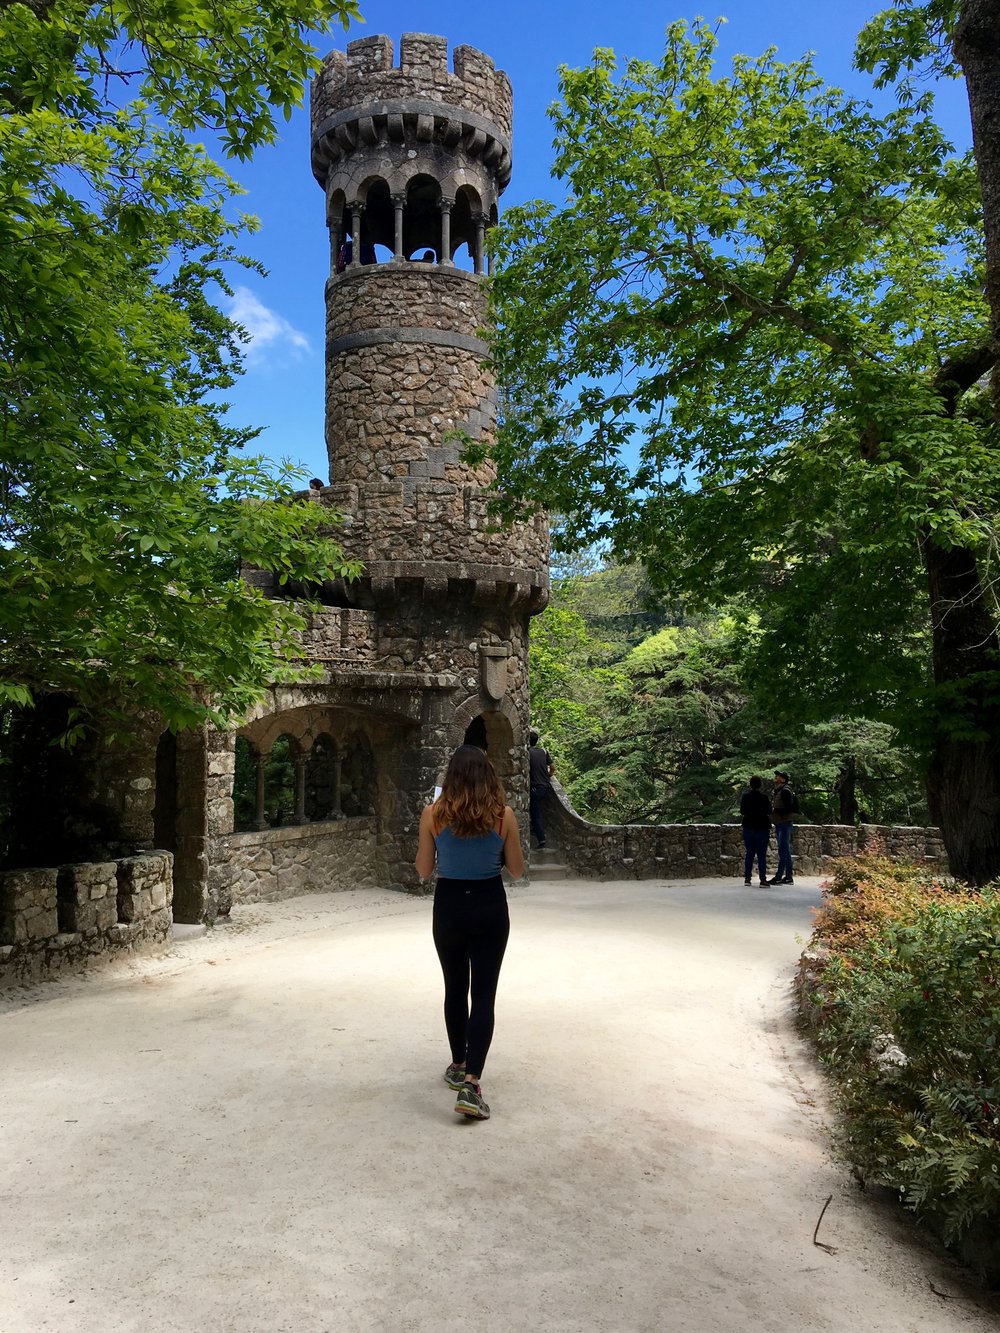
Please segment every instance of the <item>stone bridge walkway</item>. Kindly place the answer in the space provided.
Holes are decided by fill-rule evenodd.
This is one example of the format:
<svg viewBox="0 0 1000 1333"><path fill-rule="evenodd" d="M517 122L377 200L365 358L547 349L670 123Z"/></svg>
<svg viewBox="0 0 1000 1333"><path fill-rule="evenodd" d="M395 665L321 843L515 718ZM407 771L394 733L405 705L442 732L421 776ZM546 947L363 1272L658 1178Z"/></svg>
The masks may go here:
<svg viewBox="0 0 1000 1333"><path fill-rule="evenodd" d="M513 892L511 937L485 1091L495 1113L489 1124L459 1120L440 1076L446 1062L437 965L429 937L430 901L357 891L239 909L232 923L174 945L170 953L0 1001L0 1215L0 1328L5 1333L352 1333L363 1330L432 1333L460 1324L479 1333L798 1333L802 1330L901 1333L997 1330L997 1302L964 1286L961 1272L858 1190L828 1156L822 1078L791 1027L788 981L816 894L816 880L768 891L717 882L593 884L570 880ZM819 1236L836 1254L811 1243L826 1196L833 1195Z"/></svg>

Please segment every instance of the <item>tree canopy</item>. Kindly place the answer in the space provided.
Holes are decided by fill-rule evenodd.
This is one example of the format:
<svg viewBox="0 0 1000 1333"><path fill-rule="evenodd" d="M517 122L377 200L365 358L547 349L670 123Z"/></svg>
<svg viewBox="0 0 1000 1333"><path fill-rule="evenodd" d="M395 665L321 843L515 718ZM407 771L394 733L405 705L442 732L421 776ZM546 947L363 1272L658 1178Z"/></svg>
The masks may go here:
<svg viewBox="0 0 1000 1333"><path fill-rule="evenodd" d="M238 187L195 138L212 138L231 156L244 158L275 138L277 117L291 113L318 61L307 31L357 14L354 0L281 0L264 8L239 0L220 9L197 2L106 5L0 1L0 601L0 699L28 705L40 693L61 691L75 698L81 719L153 707L174 726L241 711L289 661L300 619L291 605L270 604L238 578L241 559L286 578L321 579L346 568L338 546L322 534L331 517L313 505L288 503L293 475L242 452L257 432L228 425L223 395L241 369L241 332L213 303L225 291L240 237L254 222L231 214Z"/></svg>
<svg viewBox="0 0 1000 1333"><path fill-rule="evenodd" d="M674 24L661 63L629 61L620 72L612 52L600 50L585 70L562 69L554 172L568 190L562 206L540 202L507 211L496 236L494 364L510 398L496 451L506 508L534 502L567 515L565 530L581 540L606 539L619 556L644 560L658 585L703 607L745 594L776 613L761 617L770 650L784 651L773 627L807 622L794 672L821 683L825 705L878 710L902 696L927 744L933 813L943 823L956 869L975 878L1000 870L1000 818L989 817L992 833L954 825L949 797L1000 813L1000 775L990 739L996 718L996 608L987 573L995 543L1000 474L997 429L980 383L994 361L984 297L981 199L973 159L954 155L923 97L882 115L820 80L808 59L782 64L772 50L716 71L714 34L704 25ZM931 622L933 679L926 654L909 650Z"/></svg>

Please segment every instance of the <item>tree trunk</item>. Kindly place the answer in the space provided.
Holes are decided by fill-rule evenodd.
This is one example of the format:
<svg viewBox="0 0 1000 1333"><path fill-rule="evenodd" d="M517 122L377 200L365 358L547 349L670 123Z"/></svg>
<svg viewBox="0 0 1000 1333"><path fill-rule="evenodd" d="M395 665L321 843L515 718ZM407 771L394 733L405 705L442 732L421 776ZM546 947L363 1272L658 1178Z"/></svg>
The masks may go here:
<svg viewBox="0 0 1000 1333"><path fill-rule="evenodd" d="M856 758L852 755L843 760L835 786L839 802L839 821L841 825L852 825L857 822L858 810L856 795Z"/></svg>
<svg viewBox="0 0 1000 1333"><path fill-rule="evenodd" d="M976 885L1000 877L1000 643L989 604L982 592L975 554L960 548L945 550L925 535L923 553L930 595L937 729L927 777L927 793L932 817L941 828L953 875Z"/></svg>
<svg viewBox="0 0 1000 1333"><path fill-rule="evenodd" d="M965 76L972 120L973 142L983 201L986 244L986 293L991 312L991 325L994 348L1000 350L1000 0L964 0L953 38L953 49ZM1000 419L1000 372L994 371L994 405Z"/></svg>

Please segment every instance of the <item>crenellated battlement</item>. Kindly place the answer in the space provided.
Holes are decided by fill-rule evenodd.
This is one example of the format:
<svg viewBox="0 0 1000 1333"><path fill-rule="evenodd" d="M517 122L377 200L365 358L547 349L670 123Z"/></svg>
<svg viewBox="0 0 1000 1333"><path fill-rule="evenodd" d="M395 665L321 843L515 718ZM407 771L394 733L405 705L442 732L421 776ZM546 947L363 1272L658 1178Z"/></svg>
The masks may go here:
<svg viewBox="0 0 1000 1333"><path fill-rule="evenodd" d="M376 35L349 42L346 52L334 51L327 56L312 89L312 124L314 136L330 118L344 111L404 101L439 103L469 111L494 125L508 145L512 131L512 89L507 75L484 53L468 45L457 45L452 54L452 70L448 66L448 43L444 37L419 33L405 33L400 41L399 64L395 65L393 42L387 35Z"/></svg>

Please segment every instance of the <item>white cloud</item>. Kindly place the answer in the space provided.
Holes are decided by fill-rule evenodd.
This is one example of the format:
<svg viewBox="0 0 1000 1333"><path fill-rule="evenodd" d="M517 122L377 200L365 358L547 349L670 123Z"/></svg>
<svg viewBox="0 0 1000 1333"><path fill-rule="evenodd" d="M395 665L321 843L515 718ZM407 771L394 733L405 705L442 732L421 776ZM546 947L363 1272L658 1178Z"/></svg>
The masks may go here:
<svg viewBox="0 0 1000 1333"><path fill-rule="evenodd" d="M244 286L237 286L229 303L228 316L245 328L251 340L245 349L248 362L252 365L260 365L270 360L273 353L289 352L295 357L310 351L308 338L280 314L264 305L250 289Z"/></svg>

